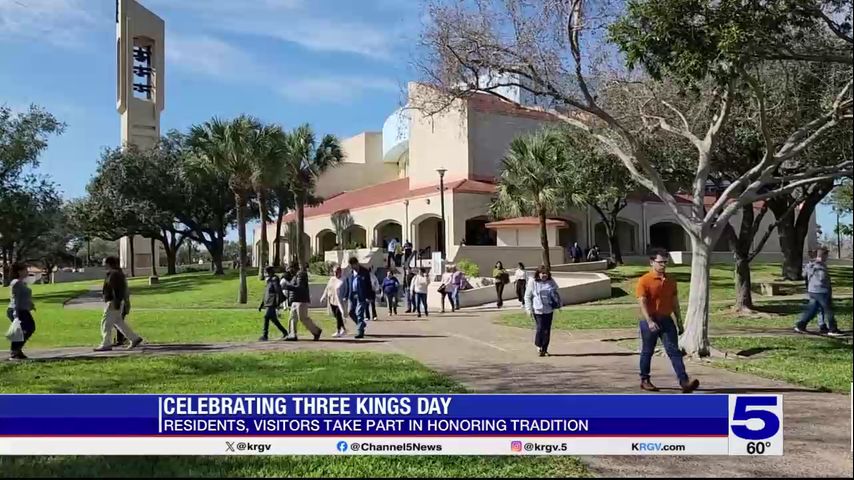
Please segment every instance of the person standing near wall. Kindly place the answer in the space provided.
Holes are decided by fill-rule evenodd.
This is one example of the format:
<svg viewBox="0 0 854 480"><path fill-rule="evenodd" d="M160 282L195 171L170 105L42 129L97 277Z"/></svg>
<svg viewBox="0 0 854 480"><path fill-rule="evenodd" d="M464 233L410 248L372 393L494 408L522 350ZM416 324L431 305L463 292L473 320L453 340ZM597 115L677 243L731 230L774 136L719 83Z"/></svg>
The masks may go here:
<svg viewBox="0 0 854 480"><path fill-rule="evenodd" d="M376 321L378 317L376 307L376 299L378 294L381 294L381 288L373 267L368 267L369 276L371 287L371 292L368 299L369 313L366 318Z"/></svg>
<svg viewBox="0 0 854 480"><path fill-rule="evenodd" d="M550 272L545 266L540 266L535 273L532 281L528 282L525 294L525 306L527 313L533 317L536 327L534 343L537 348L540 357L549 356L548 349L550 342L550 334L554 311L560 308L562 304L558 291L558 286L551 277Z"/></svg>
<svg viewBox="0 0 854 480"><path fill-rule="evenodd" d="M502 308L503 304L503 293L505 285L509 283L509 275L504 268L502 262L498 261L495 265L492 274L495 283L497 299L497 308Z"/></svg>
<svg viewBox="0 0 854 480"><path fill-rule="evenodd" d="M22 351L25 344L35 331L36 327L32 313L35 309L32 297L32 292L26 281L29 272L25 263L15 263L11 265L10 274L11 281L10 286L9 304L6 314L10 322L19 321L24 338L18 341L12 341L10 347L10 360L21 360L29 358Z"/></svg>
<svg viewBox="0 0 854 480"><path fill-rule="evenodd" d="M405 268L404 283L403 281L404 289L404 293L406 297L407 307L405 313L413 313L416 309L416 301L415 297L410 288L413 280L416 276L415 268L409 268Z"/></svg>
<svg viewBox="0 0 854 480"><path fill-rule="evenodd" d="M403 247L399 241L395 237L396 244L394 252L394 265L396 268L400 268L402 263Z"/></svg>
<svg viewBox="0 0 854 480"><path fill-rule="evenodd" d="M678 344L678 336L683 333L683 328L676 281L665 273L670 253L662 249L653 249L649 255L651 270L638 280L636 291L642 317L639 322L639 327L642 344L640 358L641 389L648 391L659 391L650 381L651 360L657 341L661 339L683 392L690 393L697 389L700 383L697 379L689 380Z"/></svg>
<svg viewBox="0 0 854 480"><path fill-rule="evenodd" d="M397 247L399 243L396 238L392 238L387 245L387 253L386 266L389 270L393 264L394 259Z"/></svg>
<svg viewBox="0 0 854 480"><path fill-rule="evenodd" d="M441 313L445 313L445 299L447 298L450 304L452 313L455 309L452 297L452 290L453 268L451 265L447 265L443 274L437 291L441 296Z"/></svg>
<svg viewBox="0 0 854 480"><path fill-rule="evenodd" d="M413 266L410 263L412 258L413 250L413 244L408 240L406 240L403 247L404 263L405 268L409 268Z"/></svg>
<svg viewBox="0 0 854 480"><path fill-rule="evenodd" d="M516 271L514 273L514 283L516 295L522 309L525 310L525 302L524 298L528 277L524 264L520 262L517 267Z"/></svg>

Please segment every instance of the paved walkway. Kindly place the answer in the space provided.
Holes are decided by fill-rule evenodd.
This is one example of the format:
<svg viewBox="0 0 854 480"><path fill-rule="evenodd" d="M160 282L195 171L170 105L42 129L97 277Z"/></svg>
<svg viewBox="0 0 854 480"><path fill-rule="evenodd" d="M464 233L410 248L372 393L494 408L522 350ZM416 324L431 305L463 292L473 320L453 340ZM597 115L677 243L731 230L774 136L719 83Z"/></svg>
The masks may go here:
<svg viewBox="0 0 854 480"><path fill-rule="evenodd" d="M493 324L495 312L465 310L455 314L431 315L428 320L417 321L408 317L370 323L367 341L340 340L285 342L147 346L131 353L121 351L93 354L90 349L68 348L27 352L33 358L78 358L126 355L175 354L194 352L257 351L288 351L296 349L338 349L403 353L461 382L475 392L638 393L637 356L612 341L616 332L625 335L630 331L553 331L550 358L539 358L532 343L532 331ZM594 474L605 476L715 476L760 477L831 476L852 478L850 400L847 395L823 393L774 381L712 368L698 361L688 364L690 373L702 381L700 393L782 393L784 397L784 457L584 457ZM675 380L665 357L653 360L653 378L665 393L677 393Z"/></svg>

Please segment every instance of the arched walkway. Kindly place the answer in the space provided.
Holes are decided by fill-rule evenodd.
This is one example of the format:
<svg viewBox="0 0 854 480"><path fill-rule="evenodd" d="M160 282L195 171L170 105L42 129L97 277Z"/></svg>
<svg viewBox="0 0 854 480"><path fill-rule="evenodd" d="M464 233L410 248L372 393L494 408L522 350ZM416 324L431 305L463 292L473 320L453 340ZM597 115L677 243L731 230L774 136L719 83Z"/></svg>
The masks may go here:
<svg viewBox="0 0 854 480"><path fill-rule="evenodd" d="M486 216L482 215L465 220L465 241L466 245L494 246L497 245L497 235L496 231L488 229L484 226L491 220Z"/></svg>
<svg viewBox="0 0 854 480"><path fill-rule="evenodd" d="M373 246L376 247L384 248L388 245L389 241L396 238L399 241L404 241L402 233L403 232L402 225L395 220L384 220L378 224L374 229L374 237Z"/></svg>
<svg viewBox="0 0 854 480"><path fill-rule="evenodd" d="M620 248L622 254L636 254L637 250L638 226L632 222L620 219L617 222L617 237ZM604 223L600 222L596 224L594 231L595 245L599 246L600 252L607 253L611 252L610 244Z"/></svg>
<svg viewBox="0 0 854 480"><path fill-rule="evenodd" d="M342 246L347 249L354 248L365 248L367 245L367 236L366 229L359 225L352 225L343 231L342 237Z"/></svg>
<svg viewBox="0 0 854 480"><path fill-rule="evenodd" d="M666 221L650 224L649 231L649 243L651 248L662 248L668 251L688 251L687 245L686 236L683 228L677 223Z"/></svg>
<svg viewBox="0 0 854 480"><path fill-rule="evenodd" d="M578 223L566 217L553 217L553 219L566 222L567 226L558 229L557 236L557 244L565 249L569 248L574 242L579 242L579 244L583 244L579 235L579 230Z"/></svg>
<svg viewBox="0 0 854 480"><path fill-rule="evenodd" d="M440 231L441 217L434 214L426 214L415 218L412 222L415 238L414 247L420 251L428 247L433 251L438 251L440 240Z"/></svg>
<svg viewBox="0 0 854 480"><path fill-rule="evenodd" d="M322 255L329 251L331 251L335 249L338 242L337 237L333 231L327 229L321 231L316 235L315 252L318 254Z"/></svg>

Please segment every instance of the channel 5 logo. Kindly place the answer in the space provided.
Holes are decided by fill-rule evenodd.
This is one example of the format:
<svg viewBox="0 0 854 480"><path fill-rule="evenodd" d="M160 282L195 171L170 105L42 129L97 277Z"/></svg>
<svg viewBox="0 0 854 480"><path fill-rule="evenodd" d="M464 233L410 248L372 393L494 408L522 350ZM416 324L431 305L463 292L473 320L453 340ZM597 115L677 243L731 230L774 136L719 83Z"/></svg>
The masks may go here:
<svg viewBox="0 0 854 480"><path fill-rule="evenodd" d="M514 452L521 452L523 447L523 445L521 441L512 441L511 444L511 451Z"/></svg>
<svg viewBox="0 0 854 480"><path fill-rule="evenodd" d="M734 404L731 403L730 430L738 438L752 441L769 439L777 435L781 428L782 403L779 396L736 396Z"/></svg>

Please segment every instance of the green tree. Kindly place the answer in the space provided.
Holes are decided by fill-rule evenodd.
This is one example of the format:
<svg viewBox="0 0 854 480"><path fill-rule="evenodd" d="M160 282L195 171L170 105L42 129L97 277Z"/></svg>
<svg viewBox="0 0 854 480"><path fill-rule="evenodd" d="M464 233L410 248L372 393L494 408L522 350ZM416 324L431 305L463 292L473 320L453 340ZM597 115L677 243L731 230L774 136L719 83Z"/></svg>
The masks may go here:
<svg viewBox="0 0 854 480"><path fill-rule="evenodd" d="M307 260L305 251L307 246L303 245L303 236L305 229L305 207L312 202L313 193L320 175L327 170L339 164L345 157L339 141L334 135L326 134L318 144L312 129L307 123L298 127L288 134L283 167L283 175L291 180L291 187L293 191L296 211L296 253L299 264L304 264Z"/></svg>
<svg viewBox="0 0 854 480"><path fill-rule="evenodd" d="M246 219L246 207L253 190L252 178L255 171L253 153L257 147L251 143L258 139L257 132L261 127L260 122L252 117L242 116L228 122L215 118L203 124L193 126L190 131L188 143L209 171L219 171L228 176L228 184L235 198L239 251L239 275L240 279L238 297L238 303L245 304L247 300L246 268L247 262Z"/></svg>
<svg viewBox="0 0 854 480"><path fill-rule="evenodd" d="M52 115L38 106L31 105L27 112L14 113L10 106L0 104L0 189L15 180L26 166L38 166L38 156L47 148L49 135L61 135L66 125L59 121Z"/></svg>
<svg viewBox="0 0 854 480"><path fill-rule="evenodd" d="M505 156L498 176L497 195L491 206L491 213L497 217L536 216L539 221L543 263L547 268L551 268L548 234L546 224L548 216L557 214L569 204L564 189L567 183L562 177L567 174L564 140L559 133L552 131L541 131L536 133L515 138L511 143Z"/></svg>
<svg viewBox="0 0 854 480"><path fill-rule="evenodd" d="M756 68L787 47L791 50L827 45L830 50L850 52L849 35L831 15L831 22L814 13L792 8L780 13L773 2L744 2L740 0L638 0L626 3L625 12L610 2L527 0L451 2L431 1L430 18L422 38L425 53L420 67L435 93L414 99L413 107L433 115L460 104L451 100L483 92L500 96L522 109L547 112L564 124L589 132L626 167L633 180L659 197L691 239L692 271L685 332L681 343L690 355L707 356L710 352L708 336L710 255L713 246L731 219L743 206L788 193L792 189L842 175L851 170L850 162L789 176L779 173L777 168L852 117L851 81L834 84L837 94L819 116L799 125L779 143L769 141L768 128L779 116L769 114L764 81L755 76ZM751 96L756 103L758 130L762 133L766 150L760 162L721 192L715 204L707 207L703 201L710 176L712 151L729 117L731 103L738 96ZM711 107L695 118L655 96L640 110L641 124L625 118L599 101L603 89L612 79L631 85L646 73L656 80L672 82L698 91ZM669 188L642 139L651 129L668 133L694 149L689 210L680 207L675 191ZM538 98L534 105L524 105L503 93L512 86ZM852 64L851 55L820 55L820 62ZM850 2L822 2L839 4L846 19L850 16ZM628 72L624 67L642 67L646 72ZM787 61L804 61L799 55L789 55ZM753 48L755 42L776 48Z"/></svg>
<svg viewBox="0 0 854 480"><path fill-rule="evenodd" d="M0 189L0 253L2 257L4 273L3 277L4 285L8 285L10 279L8 269L12 262L32 262L41 260L39 249L44 243L62 212L62 203L60 195L54 184L45 178L29 175L12 184Z"/></svg>
<svg viewBox="0 0 854 480"><path fill-rule="evenodd" d="M251 155L253 163L252 183L257 200L260 224L260 244L258 264L258 277L264 279L264 271L268 261L269 242L266 228L269 218L270 197L274 194L274 189L286 184L283 180L283 165L281 161L287 150L287 134L277 125L265 125L253 132L255 138L249 143L254 150Z"/></svg>

